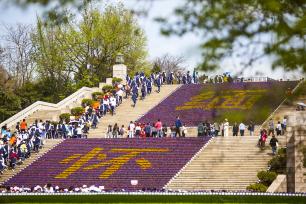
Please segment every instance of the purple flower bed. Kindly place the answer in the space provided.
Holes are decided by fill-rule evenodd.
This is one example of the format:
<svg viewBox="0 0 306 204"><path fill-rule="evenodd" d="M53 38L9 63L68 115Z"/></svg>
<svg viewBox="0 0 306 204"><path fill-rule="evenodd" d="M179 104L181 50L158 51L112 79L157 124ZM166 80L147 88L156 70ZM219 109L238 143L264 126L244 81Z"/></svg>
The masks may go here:
<svg viewBox="0 0 306 204"><path fill-rule="evenodd" d="M282 101L285 98L288 87L292 90L299 82L295 81L279 82L275 81L276 82L262 82L242 83L206 84L196 84L184 85L163 101L140 118L138 122L144 123L157 121L159 119L169 126L174 125L174 122L177 116L180 116L182 122L189 126L197 126L200 122L209 121L223 121L225 117L230 117L236 115L238 115L239 120L246 122L252 119L256 124L261 124L266 118ZM235 94L238 93L243 94L238 104L233 104L240 98L234 98L240 96ZM231 97L221 95L227 92L233 92ZM212 97L206 96L205 98L205 94L210 94ZM264 113L257 110L264 109ZM203 107L199 106L203 103Z"/></svg>
<svg viewBox="0 0 306 204"><path fill-rule="evenodd" d="M114 189L121 189L132 190L146 188L153 188L160 189L181 169L204 144L208 142L210 138L148 138L144 139L110 139L66 140L12 178L3 185L32 187L38 185L44 185L48 183L62 187L89 185L104 186L106 190ZM104 166L90 170L84 170L84 168L102 162L130 153L124 151L131 148L136 149L140 149L146 151L138 154L123 165L107 178L98 178L110 166ZM74 164L80 159L76 158L66 163L60 163L64 159L75 154L86 155L95 148L103 148L98 154L94 156L84 164L77 166L78 170L69 174L66 178L56 178L66 169ZM146 168L141 168L141 165L137 164L136 161L149 161L150 165L145 163ZM138 185L135 187L131 186L131 180L138 180ZM156 149L163 150L156 153ZM119 149L118 151L113 151L114 148ZM148 152L149 148L153 152Z"/></svg>

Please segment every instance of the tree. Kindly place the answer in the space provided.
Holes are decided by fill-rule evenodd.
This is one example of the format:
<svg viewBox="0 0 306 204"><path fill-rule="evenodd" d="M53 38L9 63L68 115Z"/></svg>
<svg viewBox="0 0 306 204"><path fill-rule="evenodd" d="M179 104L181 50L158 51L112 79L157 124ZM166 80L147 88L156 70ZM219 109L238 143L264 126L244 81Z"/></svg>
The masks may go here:
<svg viewBox="0 0 306 204"><path fill-rule="evenodd" d="M291 1L287 0L282 1L276 0L234 0L230 1L226 0L213 1L209 0L187 0L183 6L176 8L175 12L176 18L168 20L160 18L156 20L162 22L162 33L166 35L184 35L187 33L197 33L203 36L203 42L202 46L203 54L203 61L199 67L203 70L212 70L218 68L221 60L238 55L246 60L244 64L246 68L267 55L272 62L272 68L282 68L285 70L302 70L305 74L306 70L306 60L305 56L306 52L306 0L300 0Z"/></svg>
<svg viewBox="0 0 306 204"><path fill-rule="evenodd" d="M7 71L6 71L2 65L0 65L0 114L0 122L6 119L20 110L21 106L19 98L13 93L14 85L14 81Z"/></svg>
<svg viewBox="0 0 306 204"><path fill-rule="evenodd" d="M62 78L66 81L72 80L76 87L87 86L94 86L108 77L111 77L112 71L112 67L115 63L115 58L118 53L122 53L125 58L125 63L128 68L128 72L132 74L136 70L142 70L150 68L146 58L147 54L146 47L146 39L143 32L140 28L132 14L121 5L116 6L107 6L102 13L96 9L85 8L82 13L82 18L79 22L74 19L69 20L70 23L57 25L51 24L44 24L39 21L34 39L36 50L36 59L41 75L46 77L46 75L53 80Z"/></svg>
<svg viewBox="0 0 306 204"><path fill-rule="evenodd" d="M33 78L33 74L35 66L33 60L32 61L33 48L31 40L31 26L21 24L17 24L15 27L6 25L4 26L6 33L2 36L6 43L4 48L2 50L2 61L5 66L8 70L10 76L14 78L16 83L15 84L16 88L23 86L27 82L28 82Z"/></svg>
<svg viewBox="0 0 306 204"><path fill-rule="evenodd" d="M175 72L173 73L180 72L185 72L186 70L185 65L184 67L185 59L182 57L174 56L168 55L170 54L166 54L161 57L157 57L153 62L154 66L153 69L156 73L156 71L169 72Z"/></svg>

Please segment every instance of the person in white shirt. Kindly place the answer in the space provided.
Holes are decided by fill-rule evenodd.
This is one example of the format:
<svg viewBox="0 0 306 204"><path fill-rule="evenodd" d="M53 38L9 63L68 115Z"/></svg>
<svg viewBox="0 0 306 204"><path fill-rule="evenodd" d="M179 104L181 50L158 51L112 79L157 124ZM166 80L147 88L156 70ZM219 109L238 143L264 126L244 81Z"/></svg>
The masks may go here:
<svg viewBox="0 0 306 204"><path fill-rule="evenodd" d="M244 136L245 128L246 128L244 123L241 122L239 125L240 136Z"/></svg>
<svg viewBox="0 0 306 204"><path fill-rule="evenodd" d="M82 130L81 126L78 126L76 129L77 133L77 137L80 138L82 137Z"/></svg>
<svg viewBox="0 0 306 204"><path fill-rule="evenodd" d="M223 124L224 133L224 137L228 137L229 135L229 123L227 119L225 119L225 122Z"/></svg>
<svg viewBox="0 0 306 204"><path fill-rule="evenodd" d="M123 93L122 89L119 89L116 94L117 94L117 95L119 98L119 104L121 104L122 103Z"/></svg>
<svg viewBox="0 0 306 204"><path fill-rule="evenodd" d="M135 125L133 122L134 121L131 121L128 128L129 130L129 135L128 133L129 137L129 138L133 138L134 137L134 133Z"/></svg>
<svg viewBox="0 0 306 204"><path fill-rule="evenodd" d="M108 98L104 98L103 100L104 110L104 115L106 115L106 114L109 109L109 99Z"/></svg>
<svg viewBox="0 0 306 204"><path fill-rule="evenodd" d="M115 97L112 96L110 99L110 100L111 114L114 115L115 111L116 104L116 100Z"/></svg>

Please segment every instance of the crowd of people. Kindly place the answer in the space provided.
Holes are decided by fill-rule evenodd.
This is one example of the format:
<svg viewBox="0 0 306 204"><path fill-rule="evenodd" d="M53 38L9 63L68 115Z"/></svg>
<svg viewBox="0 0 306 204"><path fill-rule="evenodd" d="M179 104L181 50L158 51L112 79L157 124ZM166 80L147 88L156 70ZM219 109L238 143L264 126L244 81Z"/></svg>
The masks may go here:
<svg viewBox="0 0 306 204"><path fill-rule="evenodd" d="M213 136L211 137L218 136L222 136L226 137L229 136L229 127L230 129L229 123L227 119L225 119L225 121L219 124L218 122L210 123L206 121L207 122L201 123L199 124L197 130L198 128L198 135L199 137L204 136ZM232 127L232 132L233 136L238 136L239 133L241 135L239 136L244 136L246 131L248 130L250 134L250 136L253 136L254 134L255 126L254 122L250 121L249 125L245 125L242 121L239 125L235 122L233 126Z"/></svg>
<svg viewBox="0 0 306 204"><path fill-rule="evenodd" d="M130 122L127 128L123 125L121 127L116 123L113 127L112 125L108 125L106 135L107 138L121 138L125 137L130 138L134 138L155 137L186 137L187 135L187 129L186 125L182 123L182 122L178 115L174 123L169 126L161 121L160 119L152 123L143 123L130 121Z"/></svg>

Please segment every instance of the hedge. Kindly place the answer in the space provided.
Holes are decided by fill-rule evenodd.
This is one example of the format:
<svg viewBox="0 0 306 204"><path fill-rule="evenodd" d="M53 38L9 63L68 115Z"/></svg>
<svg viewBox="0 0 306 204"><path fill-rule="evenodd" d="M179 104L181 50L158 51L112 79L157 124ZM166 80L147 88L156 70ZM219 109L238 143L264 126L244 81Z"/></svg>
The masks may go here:
<svg viewBox="0 0 306 204"><path fill-rule="evenodd" d="M287 161L286 154L286 148L280 148L278 151L277 155L270 160L268 164L269 164L270 168L270 169L268 170L273 171L279 174L286 174L286 159Z"/></svg>
<svg viewBox="0 0 306 204"><path fill-rule="evenodd" d="M69 123L71 114L69 113L62 113L62 115L61 113L59 117L61 121L66 121L64 122Z"/></svg>
<svg viewBox="0 0 306 204"><path fill-rule="evenodd" d="M266 192L268 188L267 186L261 183L256 183L254 184L250 184L247 188L247 190L258 192Z"/></svg>
<svg viewBox="0 0 306 204"><path fill-rule="evenodd" d="M101 92L93 92L92 94L92 98L95 100L101 99L101 96L102 98L104 94Z"/></svg>
<svg viewBox="0 0 306 204"><path fill-rule="evenodd" d="M120 78L113 77L112 80L112 84L119 83L123 82L122 81L122 79Z"/></svg>
<svg viewBox="0 0 306 204"><path fill-rule="evenodd" d="M93 101L92 99L85 98L81 100L83 101L81 102L82 106L91 105L92 105Z"/></svg>
<svg viewBox="0 0 306 204"><path fill-rule="evenodd" d="M118 194L99 194L91 193L93 194L81 195L83 194L75 195L64 194L60 195L26 195L12 196L6 195L0 196L0 203L305 203L305 196L285 196L263 195L151 195L147 194L141 195L130 195L126 194L122 195Z"/></svg>
<svg viewBox="0 0 306 204"><path fill-rule="evenodd" d="M86 110L82 107L74 107L76 108L72 108L71 111L71 115L76 116L81 116L85 111Z"/></svg>
<svg viewBox="0 0 306 204"><path fill-rule="evenodd" d="M261 171L257 173L257 177L259 178L260 182L266 186L270 186L275 179L276 179L277 175L275 172L267 171Z"/></svg>
<svg viewBox="0 0 306 204"><path fill-rule="evenodd" d="M106 93L111 91L115 88L111 85L106 85L102 87L103 92Z"/></svg>

